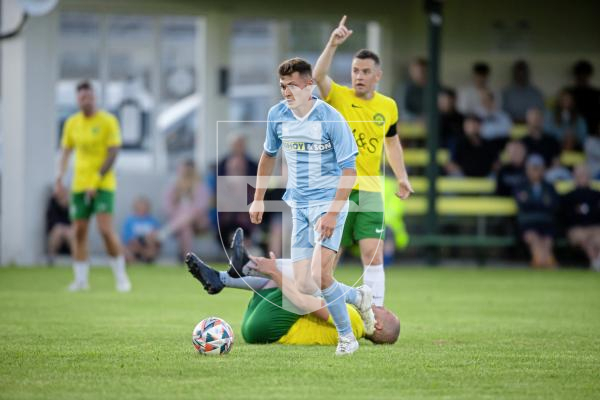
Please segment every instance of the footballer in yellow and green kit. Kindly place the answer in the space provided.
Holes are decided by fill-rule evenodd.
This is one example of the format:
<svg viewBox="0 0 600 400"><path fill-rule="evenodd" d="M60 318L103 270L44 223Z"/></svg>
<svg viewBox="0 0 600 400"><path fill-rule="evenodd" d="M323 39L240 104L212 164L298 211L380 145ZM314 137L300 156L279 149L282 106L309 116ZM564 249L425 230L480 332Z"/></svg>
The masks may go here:
<svg viewBox="0 0 600 400"><path fill-rule="evenodd" d="M248 343L276 343L292 345L336 345L338 341L338 333L331 317L326 321L310 314L302 315L286 310L283 306L283 291L279 288L270 288L256 291L250 301L244 315L241 330L244 340ZM365 337L364 324L357 310L352 306L347 304L352 330L357 339Z"/></svg>
<svg viewBox="0 0 600 400"><path fill-rule="evenodd" d="M320 312L326 307L324 301L319 302L321 309L308 314L303 313L297 304L305 304L306 299L314 296L295 292L293 283L288 281L288 296L281 289L287 280L282 269L276 267L269 272L265 268L263 274L256 275L250 270L262 266L266 268L264 263L277 263L274 259L250 258L243 246L243 232L239 227L234 236L229 271L219 271L206 264L195 253L187 253L185 261L192 276L201 283L207 293L211 295L216 295L226 288L249 290L254 292L245 311L241 327L241 335L247 343L260 344L276 343L288 345L337 345L339 340L339 335L330 313ZM358 310L350 304L346 304L352 331L356 339L365 338L375 343L395 343L400 333L400 324L398 319L392 312L381 307L373 307L377 320L373 334L367 335L364 322ZM307 308L313 308L314 303Z"/></svg>
<svg viewBox="0 0 600 400"><path fill-rule="evenodd" d="M332 81L330 90L325 101L339 111L348 123L350 127L358 148L359 154L356 159L357 179L349 198L350 202L349 212L345 223L342 244L345 248L365 238L384 239L385 230L383 210L382 187L380 175L383 149L385 138L397 135L396 126L398 119L398 110L395 100L375 91L373 97L367 100L356 96L353 88L340 85Z"/></svg>
<svg viewBox="0 0 600 400"><path fill-rule="evenodd" d="M114 193L116 189L116 178L113 169L109 170L104 176L99 175L101 168L108 156L109 148L121 146L121 138L118 121L112 114L104 111L99 111L87 118L81 111L72 116L66 121L63 131L61 143L63 148L73 149L75 153L75 159L74 170L71 188L71 198L70 215L73 220L90 218L93 213L112 213L114 205ZM92 198L86 197L86 190L96 190L96 195Z"/></svg>

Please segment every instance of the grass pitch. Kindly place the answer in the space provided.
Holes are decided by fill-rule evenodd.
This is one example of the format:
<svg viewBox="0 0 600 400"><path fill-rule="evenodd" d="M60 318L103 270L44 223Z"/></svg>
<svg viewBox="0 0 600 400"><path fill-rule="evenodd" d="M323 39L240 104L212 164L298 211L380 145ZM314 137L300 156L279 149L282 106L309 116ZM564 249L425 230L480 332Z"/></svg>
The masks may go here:
<svg viewBox="0 0 600 400"><path fill-rule="evenodd" d="M109 269L92 269L90 293L68 293L65 289L71 278L69 268L0 269L0 399L168 399L172 398L227 399L306 399L441 398L474 399L490 398L588 399L600 397L600 275L585 271L538 272L529 270L388 268L386 305L398 314L402 323L401 339L394 346L374 346L362 339L359 351L350 358L334 358L334 347L292 347L277 345L246 345L239 334L241 319L251 292L227 289L217 296L208 296L183 268L131 267L130 272L135 291L128 294L115 293ZM198 321L213 314L229 322L237 335L232 352L225 357L204 357L195 353L191 343L191 330ZM337 277L349 283L359 275L359 268L341 267Z"/></svg>

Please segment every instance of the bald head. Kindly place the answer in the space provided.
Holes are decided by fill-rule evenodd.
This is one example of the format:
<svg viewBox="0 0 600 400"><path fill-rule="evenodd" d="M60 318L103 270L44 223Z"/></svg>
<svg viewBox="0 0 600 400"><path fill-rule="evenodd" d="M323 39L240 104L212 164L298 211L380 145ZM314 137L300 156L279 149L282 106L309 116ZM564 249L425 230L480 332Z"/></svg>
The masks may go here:
<svg viewBox="0 0 600 400"><path fill-rule="evenodd" d="M383 307L378 307L374 306L373 309L376 322L374 334L366 338L377 344L392 344L396 342L400 333L400 321L396 315Z"/></svg>

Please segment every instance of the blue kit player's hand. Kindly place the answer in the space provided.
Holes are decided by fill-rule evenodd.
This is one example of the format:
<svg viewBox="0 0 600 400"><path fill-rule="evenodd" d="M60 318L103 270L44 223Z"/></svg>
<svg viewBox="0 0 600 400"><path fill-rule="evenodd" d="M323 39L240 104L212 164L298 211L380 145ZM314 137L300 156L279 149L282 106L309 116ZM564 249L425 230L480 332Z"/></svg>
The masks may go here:
<svg viewBox="0 0 600 400"><path fill-rule="evenodd" d="M255 200L251 205L249 211L250 219L253 224L260 224L262 221L263 216L264 212L264 201L260 200Z"/></svg>

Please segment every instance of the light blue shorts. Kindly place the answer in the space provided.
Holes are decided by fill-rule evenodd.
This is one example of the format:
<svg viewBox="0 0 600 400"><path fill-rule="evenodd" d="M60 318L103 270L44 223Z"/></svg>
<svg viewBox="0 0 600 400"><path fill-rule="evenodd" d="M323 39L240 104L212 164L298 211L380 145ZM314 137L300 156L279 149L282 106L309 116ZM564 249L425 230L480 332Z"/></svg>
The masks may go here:
<svg viewBox="0 0 600 400"><path fill-rule="evenodd" d="M318 234L314 229L320 217L329 211L330 204L296 208L292 207L292 212L293 228L291 242L291 256L292 262L308 259L312 259L315 243L337 252L340 246L345 222L347 216L349 203L347 201L345 205L338 215L334 231L331 237L322 241L318 240Z"/></svg>

